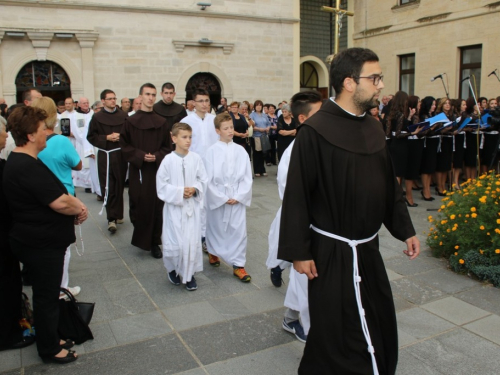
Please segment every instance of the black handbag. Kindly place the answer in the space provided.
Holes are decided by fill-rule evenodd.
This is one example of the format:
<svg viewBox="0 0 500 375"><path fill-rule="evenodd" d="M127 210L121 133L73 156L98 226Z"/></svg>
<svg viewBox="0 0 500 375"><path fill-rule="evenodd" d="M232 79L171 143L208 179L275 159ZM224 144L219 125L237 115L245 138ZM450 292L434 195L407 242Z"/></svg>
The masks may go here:
<svg viewBox="0 0 500 375"><path fill-rule="evenodd" d="M60 299L60 307L58 331L59 335L62 339L71 339L77 344L81 344L90 339L94 338L89 326L94 311L95 303L78 302L72 294L67 289L61 288L61 292L65 294L70 300Z"/></svg>
<svg viewBox="0 0 500 375"><path fill-rule="evenodd" d="M267 134L262 134L260 137L261 143L261 147L263 152L266 153L271 150L271 146L269 138Z"/></svg>

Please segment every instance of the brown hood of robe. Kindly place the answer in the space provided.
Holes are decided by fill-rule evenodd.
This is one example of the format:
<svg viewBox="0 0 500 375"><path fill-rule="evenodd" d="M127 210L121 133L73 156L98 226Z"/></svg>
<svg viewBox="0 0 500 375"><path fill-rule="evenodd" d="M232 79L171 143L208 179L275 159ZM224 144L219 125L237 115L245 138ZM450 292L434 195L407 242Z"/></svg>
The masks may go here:
<svg viewBox="0 0 500 375"><path fill-rule="evenodd" d="M98 122L105 125L112 126L122 126L125 121L128 117L127 113L119 109L112 113L108 112L103 108L100 112L94 113L93 117Z"/></svg>
<svg viewBox="0 0 500 375"><path fill-rule="evenodd" d="M154 128L156 129L167 125L166 119L152 111L153 112L147 112L140 110L133 115L127 118L127 122L134 127L140 129L149 129Z"/></svg>
<svg viewBox="0 0 500 375"><path fill-rule="evenodd" d="M182 105L175 102L172 102L172 104L168 105L163 102L163 100L160 101L154 104L153 109L156 113L163 117L170 117L175 116L181 113L184 109Z"/></svg>
<svg viewBox="0 0 500 375"><path fill-rule="evenodd" d="M326 100L318 112L305 121L299 129L305 126L309 126L317 132L328 142L337 147L353 153L362 154L372 154L381 150L386 147L385 135L381 123L368 114L362 117L354 116L346 112L337 104L330 100ZM332 115L338 118L338 121L332 121Z"/></svg>

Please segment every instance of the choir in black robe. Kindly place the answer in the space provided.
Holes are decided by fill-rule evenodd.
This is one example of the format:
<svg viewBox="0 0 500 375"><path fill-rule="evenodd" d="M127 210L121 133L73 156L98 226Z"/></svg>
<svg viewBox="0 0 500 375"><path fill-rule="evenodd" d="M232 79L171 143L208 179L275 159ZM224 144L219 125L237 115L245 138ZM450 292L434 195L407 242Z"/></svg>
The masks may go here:
<svg viewBox="0 0 500 375"><path fill-rule="evenodd" d="M294 143L283 202L278 257L285 260L315 260L318 277L309 282L309 299L311 326L298 374L374 374L357 307L353 282L353 253L347 243L324 236L310 229L310 224L325 231L353 240L366 239L378 232L383 223L393 236L403 241L416 234L394 174L392 163L386 145L385 136L380 123L370 116L356 117L346 112L329 99L319 111L302 125ZM380 374L395 374L398 350L396 318L391 289L379 248L378 237L357 247L360 278L361 296Z"/></svg>
<svg viewBox="0 0 500 375"><path fill-rule="evenodd" d="M154 104L153 108L154 112L163 117L167 120L168 131L170 132L174 124L181 121L181 120L188 115L184 107L180 104L173 102L169 105L162 100ZM170 143L172 138L169 138Z"/></svg>
<svg viewBox="0 0 500 375"><path fill-rule="evenodd" d="M125 184L127 168L127 163L123 158L121 151L120 150L109 153L109 169L108 196L106 206L107 217L108 221L112 221L124 218L124 211L123 196ZM120 133L128 115L123 111L119 109L112 113L103 109L99 112L94 114L90 122L87 139L92 145L103 150L109 151L120 147L119 142L112 142L105 139L109 134L116 133ZM107 165L107 156L105 152L99 150L97 156L97 162L99 181L102 196L105 196Z"/></svg>
<svg viewBox="0 0 500 375"><path fill-rule="evenodd" d="M130 163L129 170L129 195L130 219L134 227L131 244L145 250L150 250L152 246L161 244L163 202L158 199L156 189L156 172L164 157L171 151L170 132L166 120L162 117L153 112L147 112L139 110L132 116L127 118L123 127L120 137L120 142L124 159ZM144 156L148 153L155 155L157 162L144 162Z"/></svg>

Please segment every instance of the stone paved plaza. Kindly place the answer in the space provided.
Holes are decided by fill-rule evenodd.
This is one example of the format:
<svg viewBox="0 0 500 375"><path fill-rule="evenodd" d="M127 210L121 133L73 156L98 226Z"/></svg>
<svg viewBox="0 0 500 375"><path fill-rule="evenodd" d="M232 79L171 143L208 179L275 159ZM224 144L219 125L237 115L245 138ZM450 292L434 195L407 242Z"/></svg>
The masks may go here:
<svg viewBox="0 0 500 375"><path fill-rule="evenodd" d="M76 362L65 366L42 364L34 346L21 350L0 352L0 372L7 374L130 374L239 375L295 374L304 346L280 327L284 311L283 304L286 287L276 288L272 286L266 266L268 229L280 204L275 177L277 167L269 167L269 176L254 180L252 208L248 209L248 240L247 270L252 276L251 284L243 284L233 276L230 268L222 263L220 268L211 268L205 255L205 271L196 275L199 290L189 292L168 282L162 260L153 259L149 254L130 245L132 226L126 214L126 221L113 236L109 235L105 218L97 215L101 207L93 195L83 193L82 189L77 189L78 196L88 205L91 215L82 228L86 253L80 258L73 249L70 270L70 285L83 287L77 299L97 304L91 327L96 338L75 348L81 357ZM398 375L498 374L500 370L500 290L448 270L444 261L434 258L426 247L418 259L410 262L402 253L405 245L394 239L384 227L380 232L381 250L392 285L398 317L400 350ZM428 210L439 207L439 201L425 202L416 196L417 208L410 209L420 239L424 242Z"/></svg>

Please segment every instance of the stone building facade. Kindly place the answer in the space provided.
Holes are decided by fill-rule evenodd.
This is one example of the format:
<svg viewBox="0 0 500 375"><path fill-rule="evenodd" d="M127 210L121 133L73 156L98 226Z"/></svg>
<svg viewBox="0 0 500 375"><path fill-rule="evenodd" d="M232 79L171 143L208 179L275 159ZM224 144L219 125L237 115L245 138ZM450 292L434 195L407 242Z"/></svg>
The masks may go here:
<svg viewBox="0 0 500 375"><path fill-rule="evenodd" d="M493 0L459 1L396 0L380 0L376 1L354 1L354 15L353 45L373 49L379 56L384 75L385 93L393 93L401 89L420 96L445 97L445 92L440 78L431 82L431 78L445 72L444 83L449 85L450 98L468 98L470 94L467 81L460 83L462 79L474 73L476 86L480 96L491 98L500 95L500 83L494 75L487 77L494 69L499 68L500 39L496 25L500 16L500 2Z"/></svg>
<svg viewBox="0 0 500 375"><path fill-rule="evenodd" d="M94 0L79 1L37 0L0 1L0 97L4 97L10 105L15 103L22 86L29 83L31 71L28 65L33 62L52 62L65 71L70 82L70 92L74 99L84 96L96 101L104 88L112 88L119 97L136 97L141 83L150 82L158 86L169 80L176 86L177 101L185 101L194 79L211 90L212 98L227 97L228 101L261 99L270 102L277 102L289 97L299 89L300 43L300 0L212 0L204 10L196 1L176 0L120 0L110 3ZM61 89L59 80L48 78L52 91ZM39 77L33 77L36 84ZM24 67L24 76L20 77Z"/></svg>

